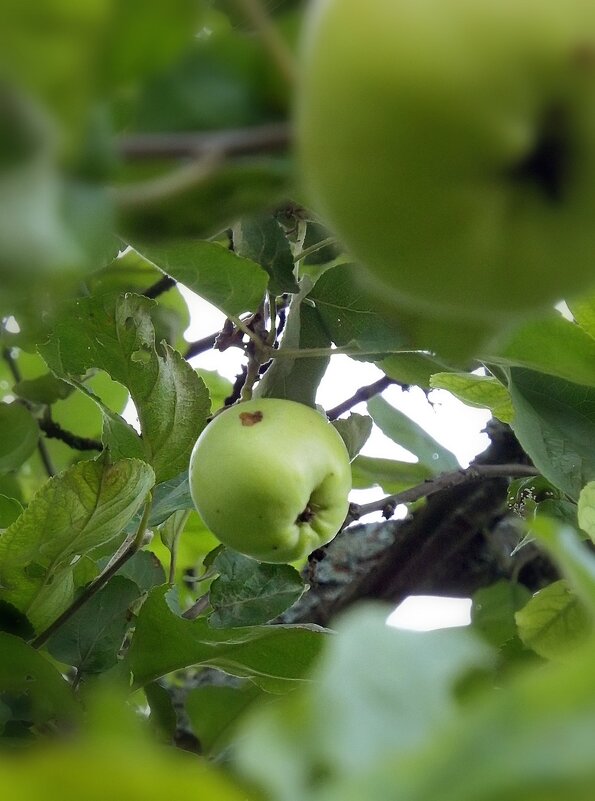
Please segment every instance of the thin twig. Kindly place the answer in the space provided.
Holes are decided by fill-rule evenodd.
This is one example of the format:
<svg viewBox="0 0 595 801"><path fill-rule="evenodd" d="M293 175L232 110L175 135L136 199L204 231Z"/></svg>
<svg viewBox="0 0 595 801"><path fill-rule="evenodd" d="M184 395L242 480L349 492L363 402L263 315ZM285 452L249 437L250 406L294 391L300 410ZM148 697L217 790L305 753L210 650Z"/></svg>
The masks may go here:
<svg viewBox="0 0 595 801"><path fill-rule="evenodd" d="M247 18L253 25L263 44L276 64L279 72L290 86L295 85L297 70L293 54L269 15L261 0L236 0L236 4L242 9Z"/></svg>
<svg viewBox="0 0 595 801"><path fill-rule="evenodd" d="M220 332L215 332L215 333L207 336L199 340L189 343L184 356L185 359L189 359L205 352L213 348Z"/></svg>
<svg viewBox="0 0 595 801"><path fill-rule="evenodd" d="M303 250L299 254L294 255L293 259L294 263L296 263L303 260L309 256L330 245L336 243L336 237L328 237L319 242Z"/></svg>
<svg viewBox="0 0 595 801"><path fill-rule="evenodd" d="M361 387L355 394L333 408L327 411L327 416L329 420L334 420L361 402L366 401L380 393L389 386L398 382L385 375L375 382L369 385Z"/></svg>
<svg viewBox="0 0 595 801"><path fill-rule="evenodd" d="M176 280L167 275L164 275L148 288L143 294L146 298L154 299L163 294L176 285Z"/></svg>
<svg viewBox="0 0 595 801"><path fill-rule="evenodd" d="M16 361L13 356L10 348L4 347L2 353L3 357L6 362L9 369L16 384L22 380L21 373Z"/></svg>
<svg viewBox="0 0 595 801"><path fill-rule="evenodd" d="M276 123L242 129L234 129L197 133L176 133L134 134L121 137L116 143L120 155L126 160L141 160L159 158L166 159L196 157L207 152L215 151L228 156L240 156L286 149L290 143L290 126L285 123Z"/></svg>
<svg viewBox="0 0 595 801"><path fill-rule="evenodd" d="M208 608L210 602L209 593L206 593L198 598L196 602L183 613L182 617L186 619L193 620L197 618L204 611Z"/></svg>
<svg viewBox="0 0 595 801"><path fill-rule="evenodd" d="M499 465L474 465L467 468L445 473L394 495L388 496L366 504L351 504L349 512L344 525L372 513L380 511L386 519L392 517L398 505L410 503L444 490L460 485L484 479L508 477L527 477L538 475L536 468L532 466L517 464L501 464Z"/></svg>
<svg viewBox="0 0 595 801"><path fill-rule="evenodd" d="M43 439L38 439L37 447L43 466L49 478L52 478L56 472L51 459L49 452ZM10 348L6 347L2 352L3 357L7 364L16 384L22 380L22 376L16 360L14 357Z"/></svg>
<svg viewBox="0 0 595 801"><path fill-rule="evenodd" d="M90 438L82 437L64 429L50 417L48 406L48 411L44 417L38 421L39 427L44 433L49 438L57 439L74 449L81 451L103 451L103 445L101 441Z"/></svg>
<svg viewBox="0 0 595 801"><path fill-rule="evenodd" d="M220 152L213 150L162 175L146 180L118 186L111 187L111 197L116 207L122 211L140 209L168 200L200 185L212 177L223 161L223 157Z"/></svg>
<svg viewBox="0 0 595 801"><path fill-rule="evenodd" d="M129 547L114 561L92 582L88 586L59 617L31 641L31 646L37 649L43 646L55 632L59 629L97 593L104 587L107 583L119 570L141 547L146 530L152 505L151 496L146 501L142 518L134 538Z"/></svg>

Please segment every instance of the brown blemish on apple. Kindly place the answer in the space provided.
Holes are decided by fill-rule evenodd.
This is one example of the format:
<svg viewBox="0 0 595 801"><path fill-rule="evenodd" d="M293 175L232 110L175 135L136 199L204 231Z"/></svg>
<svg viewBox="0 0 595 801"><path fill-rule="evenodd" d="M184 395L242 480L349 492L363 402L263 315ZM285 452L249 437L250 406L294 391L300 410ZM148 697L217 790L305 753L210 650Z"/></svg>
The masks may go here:
<svg viewBox="0 0 595 801"><path fill-rule="evenodd" d="M256 411L254 412L241 412L239 416L242 426L250 427L262 421L263 417L263 413L260 411Z"/></svg>

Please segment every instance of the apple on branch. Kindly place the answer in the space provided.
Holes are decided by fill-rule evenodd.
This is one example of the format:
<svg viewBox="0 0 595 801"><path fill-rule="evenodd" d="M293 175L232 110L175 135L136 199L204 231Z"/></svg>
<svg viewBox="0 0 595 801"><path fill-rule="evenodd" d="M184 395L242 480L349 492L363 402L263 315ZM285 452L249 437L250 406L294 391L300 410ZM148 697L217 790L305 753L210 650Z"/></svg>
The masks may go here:
<svg viewBox="0 0 595 801"><path fill-rule="evenodd" d="M215 418L200 435L193 450L190 462L190 484L193 501L204 522L222 543L262 562L282 563L298 560L330 541L337 533L348 512L348 494L351 488L351 471L348 452L338 432L321 414L307 406L288 400L267 398L244 402L230 407Z"/></svg>

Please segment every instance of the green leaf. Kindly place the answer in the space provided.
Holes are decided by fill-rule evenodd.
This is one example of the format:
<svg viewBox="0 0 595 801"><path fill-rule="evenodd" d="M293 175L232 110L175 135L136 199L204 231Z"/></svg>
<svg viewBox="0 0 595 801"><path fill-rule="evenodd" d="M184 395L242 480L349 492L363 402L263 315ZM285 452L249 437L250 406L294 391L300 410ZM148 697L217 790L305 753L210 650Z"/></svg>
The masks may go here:
<svg viewBox="0 0 595 801"><path fill-rule="evenodd" d="M188 248L193 248L200 239L217 235L244 215L269 209L282 202L294 191L292 163L286 156L256 156L229 160L220 165L209 178L169 198L164 202L162 198L141 203L121 214L121 230L126 240L135 243L159 243L166 251L170 242L177 243L188 237ZM146 177L143 173L138 177L127 162L121 181ZM172 115L165 117L162 103L158 111L161 119L166 121L166 131L171 130ZM249 280L244 288L251 294L255 290L255 284ZM172 162L163 169L174 169L179 166L178 162ZM188 94L184 93L183 103L188 104ZM217 292L217 298L221 299L221 293Z"/></svg>
<svg viewBox="0 0 595 801"><path fill-rule="evenodd" d="M572 528L558 520L542 517L538 517L531 523L530 532L546 549L560 568L562 573L567 579L570 586L590 613L591 617L595 620L595 556Z"/></svg>
<svg viewBox="0 0 595 801"><path fill-rule="evenodd" d="M140 593L144 593L156 586L163 584L165 580L164 570L156 556L152 553L147 551L141 550L136 553L133 557L125 562L116 575L124 577L136 585Z"/></svg>
<svg viewBox="0 0 595 801"><path fill-rule="evenodd" d="M72 602L74 590L73 566L81 556L116 539L144 501L154 482L154 474L149 466L137 460L122 460L110 465L104 457L94 461L81 462L47 482L36 494L22 514L0 537L0 596L24 611L38 630L51 622Z"/></svg>
<svg viewBox="0 0 595 801"><path fill-rule="evenodd" d="M386 494L395 494L405 489L422 483L433 476L434 472L423 464L359 455L352 464L353 489L363 489L373 486L380 486Z"/></svg>
<svg viewBox="0 0 595 801"><path fill-rule="evenodd" d="M336 781L347 787L355 779L375 767L414 753L458 711L453 692L458 681L471 670L485 666L491 659L489 649L467 631L454 629L421 633L394 630L386 625L389 608L362 606L342 618L335 637L328 639L313 676L314 680L301 694L296 693L276 704L260 708L240 731L236 744L240 766L247 776L266 789L270 797L284 801L304 799L340 798L337 794L326 795ZM405 798L396 781L393 790L383 798ZM369 783L368 792L358 797L369 799L374 795L374 783Z"/></svg>
<svg viewBox="0 0 595 801"><path fill-rule="evenodd" d="M351 413L348 418L334 420L332 424L337 430L341 436L347 448L351 461L355 458L367 441L372 431L373 422L370 416Z"/></svg>
<svg viewBox="0 0 595 801"><path fill-rule="evenodd" d="M556 313L556 316L530 321L511 333L504 335L481 356L482 361L510 367L519 367L526 368L590 387L595 387L595 341L577 325Z"/></svg>
<svg viewBox="0 0 595 801"><path fill-rule="evenodd" d="M49 405L66 398L72 393L73 388L50 373L47 373L36 378L21 380L14 385L14 391L18 396L34 403L45 404Z"/></svg>
<svg viewBox="0 0 595 801"><path fill-rule="evenodd" d="M137 249L162 271L178 281L220 309L226 315L237 316L244 312L257 310L264 297L268 282L268 276L265 270L249 259L241 257L219 244L213 242L181 240L162 246L143 244Z"/></svg>
<svg viewBox="0 0 595 801"><path fill-rule="evenodd" d="M357 780L337 781L331 792L324 794L325 801L355 801L364 797L369 801L427 801L438 798L442 801L511 801L591 801L595 772L589 735L595 720L595 699L592 676L595 648L592 642L570 662L523 672L513 683L487 695L466 709L445 728L436 727L423 748L410 760L387 759ZM281 801L288 795L278 795Z"/></svg>
<svg viewBox="0 0 595 801"><path fill-rule="evenodd" d="M68 381L72 387L78 390L77 395L83 396L93 402L102 415L102 442L110 451L112 458L116 459L129 457L146 460L146 449L142 439L133 427L125 421L121 415L115 412L104 403L101 398L90 389L87 385L73 377L69 377Z"/></svg>
<svg viewBox="0 0 595 801"><path fill-rule="evenodd" d="M213 564L213 568L219 573L219 577L211 584L209 598L213 611L209 617L209 624L215 628L228 628L259 625L271 621L295 603L301 596L306 588L297 570L289 565L277 565L261 563L235 552L226 549L218 555Z"/></svg>
<svg viewBox="0 0 595 801"><path fill-rule="evenodd" d="M285 692L301 681L317 655L324 639L324 630L318 627L305 625L253 626L229 631L212 629L204 618L189 620L180 617L171 610L166 599L169 587L153 590L141 608L129 656L130 665L137 687L176 670L193 665L211 666L240 677L250 677L260 686L272 692Z"/></svg>
<svg viewBox="0 0 595 801"><path fill-rule="evenodd" d="M591 481L584 486L580 493L578 501L578 524L581 530L585 532L594 543L595 541L595 481Z"/></svg>
<svg viewBox="0 0 595 801"><path fill-rule="evenodd" d="M252 126L278 118L278 107L272 107L269 86L270 74L276 71L270 64L258 38L245 30L243 14L241 24L230 25L227 16L222 18L219 1L215 15L204 22L210 35L195 36L193 45L171 69L158 75L146 85L140 99L137 117L139 126L148 131L197 131ZM233 215L232 222L240 215Z"/></svg>
<svg viewBox="0 0 595 801"><path fill-rule="evenodd" d="M450 368L446 363L423 352L405 351L391 355L378 362L378 366L383 370L388 377L404 385L414 385L426 389L431 389L431 376L439 373L443 373Z"/></svg>
<svg viewBox="0 0 595 801"><path fill-rule="evenodd" d="M0 494L0 529L6 528L12 524L19 516L22 512L23 508L19 501L14 498L9 497Z"/></svg>
<svg viewBox="0 0 595 801"><path fill-rule="evenodd" d="M192 41L195 32L201 28L203 3L195 0L174 0L165 4L156 0L128 0L124 3L110 3L112 10L109 29L106 33L106 46L104 52L103 77L107 82L120 83L146 75L152 75L168 66Z"/></svg>
<svg viewBox="0 0 595 801"><path fill-rule="evenodd" d="M207 387L211 401L211 414L217 411L223 407L225 399L232 394L233 387L232 382L222 376L217 372L199 368L196 371Z"/></svg>
<svg viewBox="0 0 595 801"><path fill-rule="evenodd" d="M90 294L94 295L130 292L141 295L163 278L163 273L154 265L134 250L128 249L125 253L115 259L102 270L97 271L90 275L86 282ZM155 328L156 342L166 340L170 345L181 350L186 345L182 336L190 323L189 309L178 287L174 286L158 295L156 306L152 307L152 320Z"/></svg>
<svg viewBox="0 0 595 801"><path fill-rule="evenodd" d="M517 635L517 627L514 614L525 605L531 596L527 588L520 584L502 579L494 584L480 589L474 593L471 614L472 625L486 641L495 646L500 647Z"/></svg>
<svg viewBox="0 0 595 801"><path fill-rule="evenodd" d="M131 624L129 608L140 595L140 590L135 582L118 575L113 578L64 624L60 628L49 640L47 647L51 655L60 662L74 666L79 673L88 674L102 673L117 663L119 650L122 646L125 633Z"/></svg>
<svg viewBox="0 0 595 801"><path fill-rule="evenodd" d="M124 801L160 801L170 798L198 801L253 801L253 797L210 764L197 758L190 758L180 750L154 745L141 738L125 740L121 735L117 737L58 738L43 748L28 750L17 759L3 759L0 765L0 784L7 798L17 798L21 801L45 801L56 799L63 801L105 801L109 798L118 798Z"/></svg>
<svg viewBox="0 0 595 801"><path fill-rule="evenodd" d="M157 485L153 493L153 503L149 522L150 526L156 527L162 523L174 513L179 510L190 510L195 508L190 493L188 471L187 469L176 477L167 481Z"/></svg>
<svg viewBox="0 0 595 801"><path fill-rule="evenodd" d="M64 186L57 168L55 152L47 120L29 98L25 99L9 88L5 80L0 90L0 102L4 111L0 125L0 134L4 143L2 159L7 159L6 143L15 138L22 138L25 143L29 140L32 151L24 158L15 158L9 168L4 164L0 164L0 206L3 212L0 221L0 276L3 286L3 297L7 292L18 295L30 288L32 282L45 281L55 271L61 278L85 258L75 242L64 215ZM0 17L0 70L7 77L2 68L8 47L1 46L7 37ZM8 147L8 160L12 158Z"/></svg>
<svg viewBox="0 0 595 801"><path fill-rule="evenodd" d="M590 337L595 339L595 295L590 295L579 300L568 303L569 308L576 322L585 333L587 333Z"/></svg>
<svg viewBox="0 0 595 801"><path fill-rule="evenodd" d="M206 388L196 373L180 355L165 344L156 345L150 311L154 303L148 299L130 294L122 296L107 295L96 298L81 298L65 308L56 323L50 341L39 349L54 373L72 381L89 369L99 367L129 389L139 417L143 439L144 460L152 464L159 482L172 478L186 469L194 442L206 423L210 405ZM121 456L127 441L138 457L138 441L127 426L125 439L117 438L117 452ZM109 425L113 427L114 417L109 417ZM118 432L125 430L119 425Z"/></svg>
<svg viewBox="0 0 595 801"><path fill-rule="evenodd" d="M474 407L489 409L496 418L506 423L511 423L514 415L510 394L500 381L490 376L479 376L467 373L449 373L435 373L430 380L430 386L434 389L443 389L448 391L464 403Z"/></svg>
<svg viewBox="0 0 595 801"><path fill-rule="evenodd" d="M39 430L35 420L27 409L19 403L0 403L0 473L17 469L28 459L37 446L39 435Z"/></svg>
<svg viewBox="0 0 595 801"><path fill-rule="evenodd" d="M234 251L240 256L247 258L260 265L269 274L269 289L275 296L285 292L297 293L299 288L294 275L294 266L293 255L288 241L275 218L269 215L259 215L252 217L244 217L236 225L233 230Z"/></svg>
<svg viewBox="0 0 595 801"><path fill-rule="evenodd" d="M570 589L566 580L560 580L549 585L536 593L523 608L516 612L515 616L519 635L524 644L546 659L567 659L573 650L584 643L593 631L593 622L588 612L579 599Z"/></svg>
<svg viewBox="0 0 595 801"><path fill-rule="evenodd" d="M358 265L342 264L325 271L308 296L314 302L329 336L337 346L353 345L367 352L376 351L381 354L402 347L406 344L402 336L379 315L375 298L368 296L355 275L362 270Z"/></svg>
<svg viewBox="0 0 595 801"><path fill-rule="evenodd" d="M552 483L576 500L582 488L589 481L595 478L595 449L591 446L595 439L595 389L579 385L523 369L512 369L509 387L515 413L513 429L520 443L539 471Z"/></svg>
<svg viewBox="0 0 595 801"><path fill-rule="evenodd" d="M454 454L439 444L423 429L403 413L384 400L380 395L367 402L368 411L375 423L385 435L417 457L420 463L434 474L456 470L460 467Z"/></svg>
<svg viewBox="0 0 595 801"><path fill-rule="evenodd" d="M52 419L65 429L77 435L94 439L101 439L102 429L106 427L106 418L116 429L120 427L130 429L120 416L119 412L123 411L129 399L128 391L123 385L112 380L106 372L99 370L92 370L90 376L80 380L69 379L67 383L76 389L66 399L56 401L51 408ZM45 443L58 470L71 466L74 454L71 448L58 440L51 439ZM127 451L124 456L144 458L144 450L140 442L137 449ZM117 459L115 443L106 439L103 444L113 448L113 456ZM41 357L37 357L45 370L46 366Z"/></svg>
<svg viewBox="0 0 595 801"><path fill-rule="evenodd" d="M175 582L181 597L189 606L197 598L184 579L190 570L193 575L202 573L201 567L205 556L220 543L206 527L196 512L191 512L182 532L183 536L178 536L174 543L175 557ZM171 565L171 550L166 546L173 543L169 542L165 545L161 538L162 529L159 529L159 535L155 536L148 547L157 557L168 573ZM187 513L180 510L179 515ZM168 541L168 535L164 538Z"/></svg>
<svg viewBox="0 0 595 801"><path fill-rule="evenodd" d="M185 708L193 729L200 742L202 751L207 754L217 754L227 746L244 714L257 702L263 698L263 692L251 682L245 682L239 687L208 685L195 688L188 693Z"/></svg>
<svg viewBox="0 0 595 801"><path fill-rule="evenodd" d="M21 639L0 631L0 651L2 655L0 662L0 694L6 704L8 699L26 698L28 702L30 721L38 725L50 722L66 721L73 715L75 708L74 700L69 685L48 660Z"/></svg>

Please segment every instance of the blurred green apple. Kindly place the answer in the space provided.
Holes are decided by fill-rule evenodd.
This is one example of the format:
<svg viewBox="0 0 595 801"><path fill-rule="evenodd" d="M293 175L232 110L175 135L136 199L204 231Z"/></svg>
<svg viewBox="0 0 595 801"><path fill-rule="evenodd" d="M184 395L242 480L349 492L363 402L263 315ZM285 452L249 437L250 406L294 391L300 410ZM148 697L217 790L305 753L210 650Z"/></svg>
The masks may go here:
<svg viewBox="0 0 595 801"><path fill-rule="evenodd" d="M337 533L347 514L351 475L349 456L340 434L319 413L307 406L288 400L267 398L243 402L228 409L215 418L201 434L193 450L190 462L190 485L194 503L205 523L222 543L248 556L264 562L282 563L297 560L330 541Z"/></svg>
<svg viewBox="0 0 595 801"><path fill-rule="evenodd" d="M589 287L595 278L595 4L584 0L416 0L314 0L306 25L302 46L301 79L296 109L297 143L305 184L314 206L362 264L363 279L388 301L423 314L497 322L542 308Z"/></svg>

